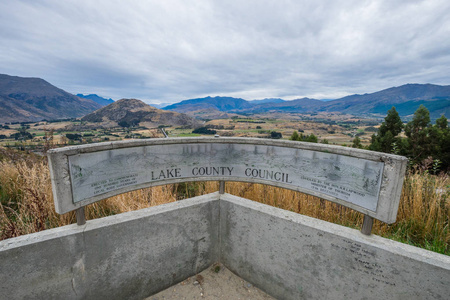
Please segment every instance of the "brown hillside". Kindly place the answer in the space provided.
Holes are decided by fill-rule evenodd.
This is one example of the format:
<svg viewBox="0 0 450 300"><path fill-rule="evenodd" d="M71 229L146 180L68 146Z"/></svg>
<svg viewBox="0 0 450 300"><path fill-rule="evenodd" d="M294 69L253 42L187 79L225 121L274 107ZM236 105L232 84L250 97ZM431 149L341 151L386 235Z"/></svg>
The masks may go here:
<svg viewBox="0 0 450 300"><path fill-rule="evenodd" d="M101 107L102 106L91 100L78 97L56 87L44 80L39 78L26 78L1 74L0 75L0 122L12 122L33 121L71 118L80 117Z"/></svg>
<svg viewBox="0 0 450 300"><path fill-rule="evenodd" d="M130 124L137 124L145 122L153 126L168 125L177 126L196 127L200 125L200 122L184 114L170 111L166 111L155 108L137 99L122 99L95 111L82 118L82 121L93 122L111 122L111 121L119 123L124 121Z"/></svg>

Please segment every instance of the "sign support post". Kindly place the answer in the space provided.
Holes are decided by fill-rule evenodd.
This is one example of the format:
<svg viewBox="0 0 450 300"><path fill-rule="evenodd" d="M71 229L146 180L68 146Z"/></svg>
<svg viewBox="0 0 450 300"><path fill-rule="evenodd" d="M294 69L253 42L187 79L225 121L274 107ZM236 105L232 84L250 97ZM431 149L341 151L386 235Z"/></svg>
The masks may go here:
<svg viewBox="0 0 450 300"><path fill-rule="evenodd" d="M219 181L219 194L224 194L225 192L225 181Z"/></svg>
<svg viewBox="0 0 450 300"><path fill-rule="evenodd" d="M372 230L373 224L373 217L367 216L369 215L364 215L363 223L362 225L361 232L366 235L370 235Z"/></svg>
<svg viewBox="0 0 450 300"><path fill-rule="evenodd" d="M76 213L77 225L81 225L79 226L86 224L85 212L85 208L84 206L77 209L76 208Z"/></svg>

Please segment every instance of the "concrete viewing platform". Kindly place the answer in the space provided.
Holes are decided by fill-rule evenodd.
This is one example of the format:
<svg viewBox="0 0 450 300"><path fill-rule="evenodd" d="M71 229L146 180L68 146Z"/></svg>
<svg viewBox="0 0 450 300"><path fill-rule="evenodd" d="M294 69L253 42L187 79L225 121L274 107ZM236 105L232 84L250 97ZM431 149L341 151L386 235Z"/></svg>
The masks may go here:
<svg viewBox="0 0 450 300"><path fill-rule="evenodd" d="M181 138L137 140L83 145L50 150L48 154L56 212L62 214L76 210L77 224L61 227L0 242L0 294L6 299L144 299L149 297L167 299L237 299L241 298L264 299L368 299L447 299L450 294L450 257L371 235L373 218L390 224L395 222L407 163L407 159L400 156L351 148L300 142L234 138ZM361 232L224 193L226 180L266 184L302 192L351 208L365 214ZM219 182L219 192L163 205L85 222L84 206L118 194L157 185L207 180ZM227 267L215 274L210 268L218 265Z"/></svg>
<svg viewBox="0 0 450 300"><path fill-rule="evenodd" d="M5 299L152 299L158 297L179 297L183 286L194 287L194 297L212 297L210 287L221 281L222 274L228 279L228 271L211 276L203 274L218 262L248 283L244 284L237 279L236 292L245 294L247 288L256 293L255 286L276 299L447 299L450 294L450 257L372 235L365 235L358 231L230 195L216 193L90 221L80 227L75 224L6 240L0 242L0 295ZM204 281L198 287L193 284L199 273ZM219 289L217 295L221 295L224 291ZM170 287L160 296L155 296Z"/></svg>

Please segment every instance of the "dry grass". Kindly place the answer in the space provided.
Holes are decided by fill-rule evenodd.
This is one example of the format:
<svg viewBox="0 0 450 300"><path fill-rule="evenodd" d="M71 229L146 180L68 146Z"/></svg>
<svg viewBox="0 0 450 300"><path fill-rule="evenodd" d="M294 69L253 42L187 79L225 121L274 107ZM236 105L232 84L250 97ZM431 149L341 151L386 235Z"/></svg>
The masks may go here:
<svg viewBox="0 0 450 300"><path fill-rule="evenodd" d="M26 160L18 158L16 161L10 161L4 160L0 162L0 197L1 201L0 214L1 238L13 237L55 227L65 225L70 223L73 215L69 214L61 216L55 213L51 193L51 185L49 185L49 176L47 164L44 160L35 158Z"/></svg>
<svg viewBox="0 0 450 300"><path fill-rule="evenodd" d="M317 197L298 192L265 185L248 183L233 182L227 184L225 192L238 196L276 207L316 218L335 223L353 227L362 225L362 215L359 213L338 204L323 200Z"/></svg>
<svg viewBox="0 0 450 300"><path fill-rule="evenodd" d="M450 177L446 174L436 175L414 173L406 176L401 197L396 223L390 225L379 221L375 220L372 233L378 235L444 254L450 255L450 230L449 226L450 216ZM269 205L338 224L354 228L362 228L363 214L342 206L310 195L265 185L246 183L227 183L226 192L232 194Z"/></svg>
<svg viewBox="0 0 450 300"><path fill-rule="evenodd" d="M0 148L0 240L69 224L76 222L74 213L60 215L55 212L54 207L49 172L46 159L31 155L25 155ZM382 236L418 246L434 251L450 255L450 231L449 227L450 213L450 180L447 174L436 176L425 173L417 173L406 176L396 224L389 225L375 220L373 233ZM226 192L235 195L280 208L349 227L360 228L362 223L362 214L337 204L322 200L312 196L288 190L257 184L234 182L227 182ZM163 186L139 190L116 196L90 205L86 207L87 220L148 207L213 192L218 190L218 182L198 182Z"/></svg>
<svg viewBox="0 0 450 300"><path fill-rule="evenodd" d="M32 155L26 155L0 148L0 240L66 225L76 222L75 212L60 215L55 212L49 170L46 159ZM176 201L174 186L159 186L149 189L143 189L116 196L90 205L86 207L86 219L93 219L161 204Z"/></svg>
<svg viewBox="0 0 450 300"><path fill-rule="evenodd" d="M416 173L408 175L405 181L399 208L397 220L395 224L389 226L381 223L377 224L377 229L380 234L384 236L439 252L450 255L450 230L449 226L450 216L450 179L447 173L436 176L425 173L424 174Z"/></svg>

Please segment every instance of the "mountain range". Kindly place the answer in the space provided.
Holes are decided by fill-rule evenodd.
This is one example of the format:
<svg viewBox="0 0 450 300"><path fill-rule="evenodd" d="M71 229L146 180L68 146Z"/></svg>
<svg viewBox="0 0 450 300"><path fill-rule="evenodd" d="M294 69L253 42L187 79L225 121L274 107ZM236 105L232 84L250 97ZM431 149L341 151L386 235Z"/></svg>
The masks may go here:
<svg viewBox="0 0 450 300"><path fill-rule="evenodd" d="M427 107L432 118L437 118L443 114L450 117L450 86L444 86L429 84L408 84L398 87L394 87L373 93L360 95L358 94L347 96L339 99L323 101L315 99L304 98L288 101L276 98L274 102L269 99L262 101L248 101L240 98L222 97L208 97L185 100L165 107L163 109L191 114L194 112L203 111L207 109L211 112L213 110L230 113L243 113L247 114L275 112L296 113L337 112L365 116L385 116L387 111L394 105L400 116L406 117L410 117L421 104Z"/></svg>
<svg viewBox="0 0 450 300"><path fill-rule="evenodd" d="M338 99L325 101L308 98L304 98L287 101L279 98L271 98L249 101L241 98L225 97L210 97L191 99L165 106L163 110L181 113L185 113L202 119L215 118L227 118L237 114L298 113L335 112L364 116L384 117L389 109L394 105L401 117L410 117L421 104L425 105L428 109L432 118L438 118L443 114L450 118L450 85L445 86L429 84L407 84L398 87L394 87L368 94L355 94ZM79 94L76 96L54 86L41 78L25 78L0 74L0 123L62 119L83 117L107 105L114 107L115 102L111 99L105 99L94 94L88 95ZM121 118L134 118L140 113L139 119L146 119L152 123L167 124L167 120L175 118L178 125L191 122L174 114L170 116L153 107L149 108L132 102L122 101L119 107L125 112L130 110L129 114ZM111 115L106 118L115 122L120 119ZM99 113L87 117L98 120ZM134 107L128 109L123 103L128 103ZM143 110L148 116L144 117ZM155 116L162 113L160 117Z"/></svg>
<svg viewBox="0 0 450 300"><path fill-rule="evenodd" d="M0 122L12 122L33 121L72 118L81 117L103 106L89 99L81 98L64 91L39 78L25 78L0 74Z"/></svg>

